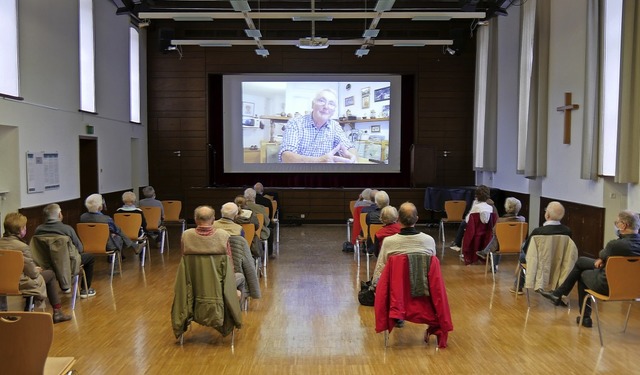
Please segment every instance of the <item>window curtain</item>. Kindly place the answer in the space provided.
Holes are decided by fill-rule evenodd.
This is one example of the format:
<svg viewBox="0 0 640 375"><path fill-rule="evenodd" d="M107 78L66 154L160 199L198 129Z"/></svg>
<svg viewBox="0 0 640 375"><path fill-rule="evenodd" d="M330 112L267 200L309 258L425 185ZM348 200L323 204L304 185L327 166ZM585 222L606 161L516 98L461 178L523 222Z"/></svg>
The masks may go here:
<svg viewBox="0 0 640 375"><path fill-rule="evenodd" d="M601 116L600 111L602 67L602 43L604 31L601 16L603 13L602 9L603 3L599 0L588 0L587 9L587 38L585 59L586 63L584 116L582 146L581 173L581 179L592 180L597 180L598 176L598 171L599 125Z"/></svg>
<svg viewBox="0 0 640 375"><path fill-rule="evenodd" d="M638 183L640 171L640 154L638 145L640 144L640 102L640 5L634 0L623 0L623 7L621 57L620 92L619 107L618 138L616 175L614 181L620 183Z"/></svg>
<svg viewBox="0 0 640 375"><path fill-rule="evenodd" d="M476 34L477 44L476 63L475 107L474 116L474 170L496 172L497 148L497 100L498 82L497 58L498 54L497 41L497 19L488 26L478 26Z"/></svg>
<svg viewBox="0 0 640 375"><path fill-rule="evenodd" d="M546 175L547 153L548 91L548 75L550 24L550 5L549 0L528 0L523 6L521 21L520 81L519 92L518 154L517 173L523 173L525 177L534 179Z"/></svg>

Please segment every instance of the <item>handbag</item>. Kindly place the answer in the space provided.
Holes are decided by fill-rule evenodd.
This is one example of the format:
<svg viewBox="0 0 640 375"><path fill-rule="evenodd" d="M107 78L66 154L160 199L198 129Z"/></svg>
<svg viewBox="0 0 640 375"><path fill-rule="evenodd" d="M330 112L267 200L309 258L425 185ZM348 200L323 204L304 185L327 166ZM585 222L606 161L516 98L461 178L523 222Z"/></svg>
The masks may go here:
<svg viewBox="0 0 640 375"><path fill-rule="evenodd" d="M374 306L375 298L375 288L372 286L370 281L363 282L362 280L361 285L361 289L358 294L358 300L361 305L366 306Z"/></svg>

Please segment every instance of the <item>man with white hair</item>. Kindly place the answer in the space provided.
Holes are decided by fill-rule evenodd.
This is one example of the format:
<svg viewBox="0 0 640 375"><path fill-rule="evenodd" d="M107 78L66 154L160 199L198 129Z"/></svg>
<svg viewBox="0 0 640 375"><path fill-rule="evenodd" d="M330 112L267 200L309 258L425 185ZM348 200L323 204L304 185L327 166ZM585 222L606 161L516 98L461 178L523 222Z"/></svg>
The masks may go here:
<svg viewBox="0 0 640 375"><path fill-rule="evenodd" d="M256 197L255 202L260 205L268 208L269 212L269 216L270 222L268 226L270 231L268 239L268 246L271 250L273 247L273 243L275 232L275 224L273 220L275 213L273 209L272 200L264 196L264 187L262 183L258 182L254 185L254 189L256 192Z"/></svg>
<svg viewBox="0 0 640 375"><path fill-rule="evenodd" d="M230 235L243 235L243 230L242 226L234 222L235 217L238 213L238 206L233 202L228 202L223 204L221 208L221 218L213 222L213 227L217 229L223 229L227 231Z"/></svg>
<svg viewBox="0 0 640 375"><path fill-rule="evenodd" d="M371 195L372 189L368 188L365 188L361 193L358 200L356 202L354 206L354 208L362 206L363 207L367 207L373 205L374 205L374 203L371 199Z"/></svg>
<svg viewBox="0 0 640 375"><path fill-rule="evenodd" d="M147 186L143 188L143 194L145 198L139 201L139 207L159 207L161 210L161 216L160 221L164 220L164 209L161 201L157 200L154 188L151 186Z"/></svg>
<svg viewBox="0 0 640 375"><path fill-rule="evenodd" d="M103 197L99 194L91 194L84 202L88 212L83 213L80 217L80 222L85 223L106 223L109 227L110 235L106 249L110 251L121 251L125 248L132 248L137 256L141 252L140 244L139 244L130 240L115 223L111 217L102 213L103 205Z"/></svg>

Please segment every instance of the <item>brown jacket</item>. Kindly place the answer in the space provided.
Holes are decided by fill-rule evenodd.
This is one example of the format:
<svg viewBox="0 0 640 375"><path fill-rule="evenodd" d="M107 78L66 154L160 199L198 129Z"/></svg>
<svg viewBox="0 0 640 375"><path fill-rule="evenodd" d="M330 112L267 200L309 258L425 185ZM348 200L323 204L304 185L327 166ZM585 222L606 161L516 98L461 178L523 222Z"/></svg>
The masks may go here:
<svg viewBox="0 0 640 375"><path fill-rule="evenodd" d="M43 300L47 298L46 285L44 279L36 267L37 267L33 260L29 246L18 237L14 235L6 235L6 232L4 237L0 238L0 248L10 250L17 250L22 251L24 259L24 265L23 272L20 279L19 288L22 293L29 296L33 295L39 300Z"/></svg>

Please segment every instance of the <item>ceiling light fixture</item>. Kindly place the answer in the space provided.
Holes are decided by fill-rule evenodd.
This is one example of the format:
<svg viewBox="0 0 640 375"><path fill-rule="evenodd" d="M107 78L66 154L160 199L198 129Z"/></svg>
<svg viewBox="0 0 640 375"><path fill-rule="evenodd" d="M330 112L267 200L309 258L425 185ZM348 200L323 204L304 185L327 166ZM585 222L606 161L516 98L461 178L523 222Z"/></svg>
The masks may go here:
<svg viewBox="0 0 640 375"><path fill-rule="evenodd" d="M187 22L189 21L193 22L202 21L206 22L207 21L213 21L213 18L204 16L174 16L173 19L175 21L183 21Z"/></svg>
<svg viewBox="0 0 640 375"><path fill-rule="evenodd" d="M244 30L246 35L251 38L261 38L262 36L261 31L257 29L246 29Z"/></svg>
<svg viewBox="0 0 640 375"><path fill-rule="evenodd" d="M324 15L306 15L302 16L296 16L292 17L293 22L294 21L332 21L333 17L332 16Z"/></svg>
<svg viewBox="0 0 640 375"><path fill-rule="evenodd" d="M234 11L241 12L250 12L251 10L250 5L249 7L248 1L244 0L230 0L230 2L234 10Z"/></svg>
<svg viewBox="0 0 640 375"><path fill-rule="evenodd" d="M445 50L448 54L452 55L452 56L457 54L457 50L454 49L450 47L446 47Z"/></svg>
<svg viewBox="0 0 640 375"><path fill-rule="evenodd" d="M365 30L362 37L365 38L376 38L378 35L380 31L379 29L369 29Z"/></svg>
<svg viewBox="0 0 640 375"><path fill-rule="evenodd" d="M394 43L393 46L396 47L422 47L426 46L426 43L424 42L403 42L399 43Z"/></svg>
<svg viewBox="0 0 640 375"><path fill-rule="evenodd" d="M141 28L147 27L150 26L151 21L148 19L143 19L138 22L138 27Z"/></svg>
<svg viewBox="0 0 640 375"><path fill-rule="evenodd" d="M452 19L453 18L449 15L431 15L427 16L416 16L411 19L413 21L448 21Z"/></svg>
<svg viewBox="0 0 640 375"><path fill-rule="evenodd" d="M213 42L211 43L203 43L199 44L199 46L204 47L231 47L233 46L229 43L217 43Z"/></svg>
<svg viewBox="0 0 640 375"><path fill-rule="evenodd" d="M256 54L265 58L269 55L269 51L267 49L263 48L258 48L260 49L255 49L255 52Z"/></svg>
<svg viewBox="0 0 640 375"><path fill-rule="evenodd" d="M391 10L395 2L395 0L379 0L374 8L375 12L383 12Z"/></svg>
<svg viewBox="0 0 640 375"><path fill-rule="evenodd" d="M357 50L356 49L355 55L359 57L361 57L369 54L370 50L365 48L361 48Z"/></svg>

